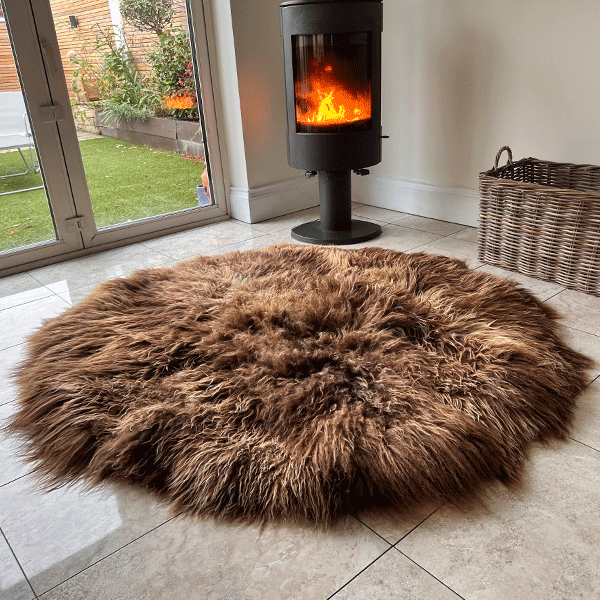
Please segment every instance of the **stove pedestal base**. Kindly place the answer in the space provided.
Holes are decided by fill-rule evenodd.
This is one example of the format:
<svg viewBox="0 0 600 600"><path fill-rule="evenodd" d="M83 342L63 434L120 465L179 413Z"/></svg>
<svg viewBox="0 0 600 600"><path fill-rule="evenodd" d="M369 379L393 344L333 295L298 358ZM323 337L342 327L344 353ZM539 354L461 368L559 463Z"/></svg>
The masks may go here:
<svg viewBox="0 0 600 600"><path fill-rule="evenodd" d="M380 235L382 231L379 225L365 221L351 219L351 170L331 171L318 171L319 182L320 216L319 220L306 223L293 228L291 234L294 239L304 242L323 245L341 245L358 243L370 240Z"/></svg>
<svg viewBox="0 0 600 600"><path fill-rule="evenodd" d="M292 238L303 242L321 245L343 245L359 243L373 239L379 236L382 232L381 227L373 223L353 219L351 222L351 229L347 231L331 230L322 229L320 220L305 223L292 229L291 234Z"/></svg>

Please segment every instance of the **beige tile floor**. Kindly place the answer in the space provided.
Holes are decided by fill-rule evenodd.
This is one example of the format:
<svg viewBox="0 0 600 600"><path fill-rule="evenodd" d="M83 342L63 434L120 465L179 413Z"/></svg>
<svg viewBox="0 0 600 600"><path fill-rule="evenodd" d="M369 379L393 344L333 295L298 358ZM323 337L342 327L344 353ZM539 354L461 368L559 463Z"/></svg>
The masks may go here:
<svg viewBox="0 0 600 600"><path fill-rule="evenodd" d="M409 514L364 513L347 517L330 531L315 531L305 526L239 527L207 520L173 517L150 496L132 487L113 485L85 492L80 486L40 493L27 465L19 461L15 440L0 435L0 599L5 600L94 600L249 599L422 600L466 599L471 600L592 600L600 598L600 363L589 374L590 384L581 397L569 440L532 449L521 489L493 486L485 503L474 507L422 506ZM171 265L194 255L255 248L290 240L291 226L318 217L316 208L252 225L232 220L0 279L0 422L15 409L16 390L8 375L23 355L25 337L42 323L83 298L100 282L143 268ZM384 235L368 244L404 251L423 251L461 257L472 267L515 279L563 314L562 333L569 344L600 361L600 299L483 264L476 257L476 229L363 205L355 205L353 214L381 222Z"/></svg>

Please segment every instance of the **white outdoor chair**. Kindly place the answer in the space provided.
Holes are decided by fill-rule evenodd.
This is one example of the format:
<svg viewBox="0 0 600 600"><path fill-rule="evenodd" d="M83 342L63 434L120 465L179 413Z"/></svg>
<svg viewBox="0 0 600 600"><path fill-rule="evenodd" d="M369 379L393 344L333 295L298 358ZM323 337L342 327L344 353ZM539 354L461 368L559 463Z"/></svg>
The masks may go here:
<svg viewBox="0 0 600 600"><path fill-rule="evenodd" d="M0 178L24 175L34 172L39 172L40 168L36 165L34 151L34 142L22 92L0 92ZM26 169L22 172L3 175L1 167L3 151L18 150ZM0 193L0 195L4 195L43 188L39 186L13 191ZM22 149L28 149L31 165L27 161Z"/></svg>

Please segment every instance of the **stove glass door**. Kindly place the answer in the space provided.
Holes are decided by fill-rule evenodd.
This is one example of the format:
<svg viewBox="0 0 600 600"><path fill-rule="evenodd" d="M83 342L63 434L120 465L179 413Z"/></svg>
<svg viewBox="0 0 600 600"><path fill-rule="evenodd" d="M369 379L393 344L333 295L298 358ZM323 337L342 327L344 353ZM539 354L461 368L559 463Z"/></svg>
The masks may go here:
<svg viewBox="0 0 600 600"><path fill-rule="evenodd" d="M371 130L371 34L367 32L297 35L292 36L294 83L296 114L296 132L301 133L365 131Z"/></svg>

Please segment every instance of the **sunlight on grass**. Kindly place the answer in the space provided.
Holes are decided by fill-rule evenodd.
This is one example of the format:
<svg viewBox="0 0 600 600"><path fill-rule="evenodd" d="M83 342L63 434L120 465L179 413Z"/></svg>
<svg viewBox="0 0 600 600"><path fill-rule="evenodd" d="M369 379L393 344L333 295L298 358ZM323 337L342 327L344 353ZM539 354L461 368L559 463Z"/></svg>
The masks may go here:
<svg viewBox="0 0 600 600"><path fill-rule="evenodd" d="M198 206L196 186L201 184L203 165L199 159L181 156L180 154L106 137L80 141L80 146L97 227L103 227L190 208ZM44 189L0 196L0 251L55 238L54 229ZM41 176L37 174L6 178L1 177L21 169L22 161L17 151L0 154L0 192L15 190L41 185Z"/></svg>

